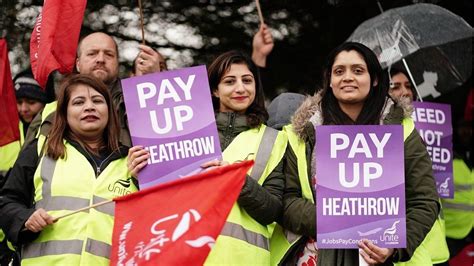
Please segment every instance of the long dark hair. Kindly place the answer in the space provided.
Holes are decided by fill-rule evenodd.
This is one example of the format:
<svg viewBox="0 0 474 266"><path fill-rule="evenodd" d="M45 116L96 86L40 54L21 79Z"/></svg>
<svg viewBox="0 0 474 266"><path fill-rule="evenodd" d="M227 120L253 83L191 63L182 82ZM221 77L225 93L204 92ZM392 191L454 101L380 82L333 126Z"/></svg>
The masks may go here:
<svg viewBox="0 0 474 266"><path fill-rule="evenodd" d="M118 139L119 133L119 126L118 119L108 88L103 82L93 76L81 74L73 74L63 80L60 86L56 112L54 117L54 121L48 138L46 154L50 157L55 160L59 158L65 158L66 154L65 147L63 141L65 137L78 142L82 146L89 151L97 155L98 150L93 150L89 147L77 136L71 131L67 121L67 109L70 99L71 93L76 86L80 84L92 87L94 89L104 97L107 104L108 112L109 116L108 121L103 133L103 148L104 148L110 151L115 151L119 149L119 143Z"/></svg>
<svg viewBox="0 0 474 266"><path fill-rule="evenodd" d="M214 111L218 113L220 104L219 99L212 94L218 89L218 85L225 74L230 68L232 64L242 64L246 65L253 75L255 80L256 92L255 98L251 105L247 109L245 113L247 116L247 123L252 128L256 127L267 121L269 116L264 104L264 96L259 74L257 67L247 55L239 51L233 50L224 53L217 57L211 64L208 69L208 74Z"/></svg>
<svg viewBox="0 0 474 266"><path fill-rule="evenodd" d="M324 73L323 94L321 105L324 124L357 124L366 125L379 123L381 113L388 95L388 85L387 78L384 74L380 64L375 54L367 47L362 44L353 42L346 42L337 47L329 54ZM334 95L330 86L332 69L336 56L343 51L356 51L363 57L367 66L370 77L370 90L362 109L356 121L352 121L347 114L343 112L338 103L338 101ZM377 81L377 85L373 87L374 81Z"/></svg>

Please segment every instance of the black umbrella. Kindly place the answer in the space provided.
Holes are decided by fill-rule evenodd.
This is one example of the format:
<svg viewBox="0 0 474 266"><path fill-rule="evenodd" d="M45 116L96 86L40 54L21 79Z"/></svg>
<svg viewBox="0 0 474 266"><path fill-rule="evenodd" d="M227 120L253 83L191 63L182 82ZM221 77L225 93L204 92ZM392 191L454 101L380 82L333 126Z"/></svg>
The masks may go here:
<svg viewBox="0 0 474 266"><path fill-rule="evenodd" d="M364 22L353 32L348 41L360 42L372 49L377 55L383 67L388 68L395 64L403 64L410 75L420 98L428 96L436 97L461 85L470 77L472 70L472 50L473 28L460 17L439 6L431 4L415 4L389 10Z"/></svg>

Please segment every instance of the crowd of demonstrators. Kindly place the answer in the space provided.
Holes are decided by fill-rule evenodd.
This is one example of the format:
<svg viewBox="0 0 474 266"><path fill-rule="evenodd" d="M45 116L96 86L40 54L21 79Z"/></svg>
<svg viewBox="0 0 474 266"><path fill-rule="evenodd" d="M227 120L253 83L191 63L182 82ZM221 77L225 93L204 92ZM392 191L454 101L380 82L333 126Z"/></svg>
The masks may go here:
<svg viewBox="0 0 474 266"><path fill-rule="evenodd" d="M21 265L47 264L52 265L108 265L113 223L113 207L107 206L96 208L87 212L82 212L63 220L55 218L70 211L89 206L91 202L96 203L119 196L106 187L120 180L130 182L127 190L131 192L138 191L134 181L129 175L126 163L128 148L118 143L119 129L118 119L109 90L103 83L92 76L78 74L65 79L60 87L54 121L42 154L38 155L37 140L32 141L20 155L1 193L0 211L3 215L1 225L9 239L18 244L23 244Z"/></svg>
<svg viewBox="0 0 474 266"><path fill-rule="evenodd" d="M288 252L285 256L287 263L302 265L304 262L316 260L319 265L358 265L359 253L356 249L331 249L317 250L314 238L316 234L316 218L315 197L313 188L315 172L314 155L315 125L353 125L404 124L404 137L405 181L407 231L407 247L403 249L380 248L366 239L360 242L361 255L368 264L381 264L408 260L429 231L437 217L439 209L438 198L431 169L431 162L425 147L413 124L403 106L395 104L388 96L388 83L385 79L380 65L374 53L366 47L357 43L344 43L331 52L325 66L324 83L322 91L307 99L297 111L290 126L285 129L288 134L290 147L285 166L286 184L283 202L284 206L283 225L285 229L302 236L286 244ZM301 160L307 163L302 164Z"/></svg>
<svg viewBox="0 0 474 266"><path fill-rule="evenodd" d="M420 255L422 243L438 217L440 207L427 151L411 120L409 103L400 99L413 97L408 75L402 71L391 73L391 87L375 55L369 48L357 43L345 43L333 50L326 61L323 88L313 96L306 97L296 94L282 94L269 106L270 118L264 103L263 85L269 86L267 59L274 47L270 28L263 23L253 37L251 58L240 51L229 51L218 56L207 68L218 133L223 155L222 161L214 160L202 165L203 169L212 168L247 159L253 159L257 162L247 175L245 183L217 240L207 259L206 264L275 265L358 265L359 255L369 264L387 264L410 260L413 265L422 263ZM57 102L49 103L39 100L40 104L30 104L31 93L19 94L26 78L19 78L14 82L21 87L17 91L18 106L23 125L29 123L24 147L0 192L0 203L1 227L10 241L23 247L22 264L80 264L89 265L108 264L113 224L113 208L108 205L76 214L66 219L54 219L69 211L118 196L106 187L118 181L127 183L129 192L137 191L136 178L141 169L146 166L149 153L140 146L132 147L119 75L118 48L113 38L106 33L96 32L84 37L79 41L74 75L65 78L61 83ZM404 125L404 146L407 247L398 249L381 248L367 240L359 242L360 252L355 249L329 249L319 250L316 244L315 164L314 159L315 125ZM140 51L134 60L131 77L168 70L165 59L157 50L145 45L139 45ZM452 238L466 238L464 231L456 235ZM43 92L37 87L34 96Z"/></svg>

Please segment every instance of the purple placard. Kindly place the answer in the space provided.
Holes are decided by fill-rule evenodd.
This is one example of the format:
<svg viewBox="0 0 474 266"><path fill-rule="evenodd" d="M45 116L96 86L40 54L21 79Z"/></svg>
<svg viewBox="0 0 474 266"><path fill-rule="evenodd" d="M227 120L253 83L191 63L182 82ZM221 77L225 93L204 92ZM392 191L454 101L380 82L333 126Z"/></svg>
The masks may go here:
<svg viewBox="0 0 474 266"><path fill-rule="evenodd" d="M182 69L156 73L122 80L123 91L132 143L136 145L141 145L150 151L151 158L148 160L148 164L139 174L140 187L142 188L194 174L201 170L200 165L207 161L221 158L221 149L212 105L207 73L205 66L196 66Z"/></svg>
<svg viewBox="0 0 474 266"><path fill-rule="evenodd" d="M347 249L358 248L357 243L362 239L369 239L379 247L396 248L406 246L405 194L404 173L404 160L403 131L402 126L396 125L389 126L316 126L316 142L315 147L316 159L317 244L320 249Z"/></svg>
<svg viewBox="0 0 474 266"><path fill-rule="evenodd" d="M412 117L415 122L415 126L427 146L427 150L431 157L432 163L433 174L435 178L438 193L441 198L454 198L454 193L453 166L452 163L453 158L452 145L452 136L453 132L451 120L451 109L449 104L444 104L425 102L413 102L414 110Z"/></svg>

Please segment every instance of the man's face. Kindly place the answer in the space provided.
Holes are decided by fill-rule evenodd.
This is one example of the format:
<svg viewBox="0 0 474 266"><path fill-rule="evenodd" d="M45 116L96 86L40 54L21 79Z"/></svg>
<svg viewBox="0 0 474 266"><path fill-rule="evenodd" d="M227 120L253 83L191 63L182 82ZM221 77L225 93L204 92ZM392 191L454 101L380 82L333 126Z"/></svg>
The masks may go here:
<svg viewBox="0 0 474 266"><path fill-rule="evenodd" d="M76 60L76 67L79 73L84 74L89 74L101 80L106 84L109 84L117 79L118 75L118 56L114 40L109 36L103 33L93 33L84 38L80 44L78 51L78 56Z"/></svg>

